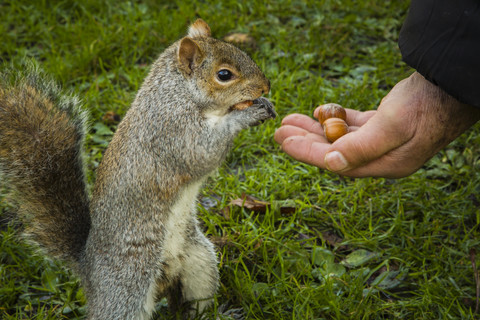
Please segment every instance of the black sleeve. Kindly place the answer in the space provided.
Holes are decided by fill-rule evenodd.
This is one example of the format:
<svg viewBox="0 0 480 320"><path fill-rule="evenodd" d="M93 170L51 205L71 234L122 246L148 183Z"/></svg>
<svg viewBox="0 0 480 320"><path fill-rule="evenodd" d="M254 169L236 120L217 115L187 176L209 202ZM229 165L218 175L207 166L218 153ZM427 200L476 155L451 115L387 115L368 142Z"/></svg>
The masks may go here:
<svg viewBox="0 0 480 320"><path fill-rule="evenodd" d="M399 36L399 46L402 54L403 60L426 78L460 101L480 108L480 0L412 0L410 9Z"/></svg>

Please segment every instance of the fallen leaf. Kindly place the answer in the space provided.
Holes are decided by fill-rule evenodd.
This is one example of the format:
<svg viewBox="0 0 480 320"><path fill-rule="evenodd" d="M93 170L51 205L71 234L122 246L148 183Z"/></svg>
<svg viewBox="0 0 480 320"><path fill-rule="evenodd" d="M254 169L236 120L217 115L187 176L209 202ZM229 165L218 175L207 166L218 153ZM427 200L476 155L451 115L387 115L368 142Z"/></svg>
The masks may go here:
<svg viewBox="0 0 480 320"><path fill-rule="evenodd" d="M265 293L270 291L270 288L268 284L267 283L259 282L254 284L253 285L251 289L252 289L252 291L257 298Z"/></svg>
<svg viewBox="0 0 480 320"><path fill-rule="evenodd" d="M246 48L254 50L258 47L254 38L248 34L244 33L232 33L227 35L226 35L223 40L227 42L231 43L244 49Z"/></svg>
<svg viewBox="0 0 480 320"><path fill-rule="evenodd" d="M255 212L259 212L263 213L268 209L266 208L271 208L271 210L279 211L283 214L289 214L294 213L296 209L294 200L277 200L270 202L272 203L266 201L260 200L250 195L242 194L241 198L235 199L230 201L229 205L233 205L241 207Z"/></svg>
<svg viewBox="0 0 480 320"><path fill-rule="evenodd" d="M93 128L95 131L95 135L106 136L111 136L114 134L112 130L107 126L104 124L100 122L97 122L93 127Z"/></svg>
<svg viewBox="0 0 480 320"><path fill-rule="evenodd" d="M332 231L323 231L325 232L321 232L321 236L324 241L329 245L334 248L335 248L335 251L340 252L340 251L345 252L350 252L351 250L350 246L346 244L343 244L344 239L337 235Z"/></svg>
<svg viewBox="0 0 480 320"><path fill-rule="evenodd" d="M372 282L371 286L375 286L384 289L392 289L396 287L400 284L404 277L404 273L403 273L399 271L385 271L375 278L376 279Z"/></svg>
<svg viewBox="0 0 480 320"><path fill-rule="evenodd" d="M321 233L322 238L327 242L330 246L335 247L344 240L331 231L326 231Z"/></svg>
<svg viewBox="0 0 480 320"><path fill-rule="evenodd" d="M335 258L333 253L329 250L321 247L315 247L312 251L312 256L311 258L314 265L320 266L326 263L329 264L333 263Z"/></svg>
<svg viewBox="0 0 480 320"><path fill-rule="evenodd" d="M344 260L341 261L341 264L345 265L346 267L351 268L357 267L362 265L374 258L378 256L378 253L368 251L368 250L363 249L359 249L346 256Z"/></svg>
<svg viewBox="0 0 480 320"><path fill-rule="evenodd" d="M296 209L295 205L295 201L291 199L286 199L288 200L276 200L272 202L272 206L273 210L279 210L281 214L291 214L295 213Z"/></svg>
<svg viewBox="0 0 480 320"><path fill-rule="evenodd" d="M260 238L256 243L254 246L253 250L255 251L260 248L263 243L263 239Z"/></svg>
<svg viewBox="0 0 480 320"><path fill-rule="evenodd" d="M121 120L120 116L113 111L108 111L103 115L102 119L105 124L116 124L120 122Z"/></svg>
<svg viewBox="0 0 480 320"><path fill-rule="evenodd" d="M252 196L243 194L241 198L235 199L230 201L230 205L233 205L241 207L257 212L265 212L267 208L270 204L269 202L262 201L257 199Z"/></svg>
<svg viewBox="0 0 480 320"><path fill-rule="evenodd" d="M222 248L226 246L234 246L234 242L226 235L224 236L214 236L210 237L211 242L217 247L220 248Z"/></svg>

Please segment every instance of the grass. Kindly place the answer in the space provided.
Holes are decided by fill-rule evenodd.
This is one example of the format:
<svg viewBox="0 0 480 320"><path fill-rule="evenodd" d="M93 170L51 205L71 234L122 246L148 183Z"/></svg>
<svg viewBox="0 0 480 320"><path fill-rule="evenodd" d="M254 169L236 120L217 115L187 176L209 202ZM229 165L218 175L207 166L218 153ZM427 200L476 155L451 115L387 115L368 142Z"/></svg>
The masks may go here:
<svg viewBox="0 0 480 320"><path fill-rule="evenodd" d="M148 70L149 65L163 49L184 34L189 23L199 16L209 23L215 36L221 37L231 32L247 32L257 40L257 50L248 50L271 81L272 89L269 97L275 104L280 117L259 127L242 132L226 162L206 184L199 199L199 210L205 231L218 247L221 283L211 315L218 309L241 309L245 319L475 319L476 283L471 259L480 264L474 250L480 243L480 138L478 125L460 137L413 175L399 180L343 178L294 161L280 151L272 137L283 116L293 112L311 114L316 105L330 101L361 110L373 109L394 84L413 71L401 61L396 41L409 4L403 1L343 0L302 1L298 0L262 1L176 1L49 1L8 0L0 2L0 57L5 62L19 65L22 59L33 57L66 88L78 94L91 114L92 128L87 140L89 179L93 184L95 170L115 128L101 119L108 110L124 115ZM85 299L78 280L58 262L49 260L18 238L23 226L12 219L14 210L5 198L6 190L0 189L0 314L3 319L81 319L85 317ZM264 210L253 210L229 204L231 200L241 198L243 193L270 203ZM167 319L163 300L157 306L157 319Z"/></svg>

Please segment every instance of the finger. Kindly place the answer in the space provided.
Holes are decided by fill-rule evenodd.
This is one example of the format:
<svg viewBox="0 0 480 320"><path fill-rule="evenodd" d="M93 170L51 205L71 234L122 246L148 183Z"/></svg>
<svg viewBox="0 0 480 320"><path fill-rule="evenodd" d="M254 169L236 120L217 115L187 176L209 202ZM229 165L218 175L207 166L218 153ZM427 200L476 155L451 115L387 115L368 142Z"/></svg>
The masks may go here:
<svg viewBox="0 0 480 320"><path fill-rule="evenodd" d="M376 177L399 178L407 176L416 171L423 162L421 160L418 164L408 163L409 158L394 150L381 157L354 169L348 170L341 172L342 175L352 177ZM323 136L314 135L310 133L302 131L296 131L292 130L291 134L295 133L299 136L289 136L284 139L282 145L282 150L297 160L316 166L323 169L327 169L324 159L325 155L329 150L330 145ZM401 159L403 166L398 167L399 159ZM359 130L355 126L354 131ZM282 131L283 128L277 129Z"/></svg>
<svg viewBox="0 0 480 320"><path fill-rule="evenodd" d="M274 136L275 141L280 144L282 144L284 140L290 137L295 136L302 136L307 137L312 140L315 141L323 142L327 142L326 138L317 134L312 133L302 128L290 125L284 125L276 130Z"/></svg>
<svg viewBox="0 0 480 320"><path fill-rule="evenodd" d="M353 126L349 126L348 128L348 132L352 132L356 131L361 127Z"/></svg>
<svg viewBox="0 0 480 320"><path fill-rule="evenodd" d="M341 172L342 176L357 177L355 178L368 177L400 178L410 175L419 169L423 163L423 159L414 163L409 163L411 158L398 155L394 150L381 157L354 169ZM400 162L402 165L398 166Z"/></svg>
<svg viewBox="0 0 480 320"><path fill-rule="evenodd" d="M323 135L323 129L319 122L316 120L311 118L311 117L301 114L293 114L286 116L282 121L282 126L285 125L290 125L305 129L307 131L321 135Z"/></svg>
<svg viewBox="0 0 480 320"><path fill-rule="evenodd" d="M362 111L355 110L346 108L346 110L345 108L347 114L346 119L347 124L350 126L355 126L359 127L363 125L371 118L375 115L377 111L376 110Z"/></svg>
<svg viewBox="0 0 480 320"><path fill-rule="evenodd" d="M325 142L321 142L315 141L311 139L307 136L294 136L288 138L283 141L282 146L282 150L289 155L295 159L299 161L319 167L325 169L325 165L324 160L325 155L331 144Z"/></svg>

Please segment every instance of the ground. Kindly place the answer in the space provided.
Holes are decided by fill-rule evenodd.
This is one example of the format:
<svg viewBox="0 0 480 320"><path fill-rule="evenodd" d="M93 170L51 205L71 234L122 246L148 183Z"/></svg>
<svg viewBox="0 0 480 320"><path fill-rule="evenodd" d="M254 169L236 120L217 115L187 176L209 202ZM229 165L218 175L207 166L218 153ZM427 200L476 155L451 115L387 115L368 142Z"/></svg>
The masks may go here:
<svg viewBox="0 0 480 320"><path fill-rule="evenodd" d="M395 83L412 73L412 69L403 63L396 42L409 4L404 1L343 0L317 1L283 0L272 2L250 1L178 1L174 2L86 1L50 1L7 0L0 2L0 58L4 63L18 65L25 57L34 59L63 86L81 97L91 116L91 127L86 146L90 184L94 182L95 170L116 126L112 115L123 116L149 69L149 65L163 49L185 34L189 24L200 16L210 24L213 35L220 38L234 32L248 33L256 42L244 46L272 82L268 98L275 104L279 118L242 133L224 165L206 184L199 199L199 211L205 233L217 246L221 279L215 307L208 311L240 309L245 319L474 319L478 293L475 271L480 259L475 251L480 245L480 138L478 125L462 135L412 176L398 180L344 178L295 161L285 155L273 141L273 133L285 115L295 112L311 115L316 105L333 102L361 110L375 109L381 99ZM14 209L4 196L7 190L0 190L0 313L3 319L82 319L85 315L85 299L77 278L63 268L59 262L46 259L34 248L19 239L22 225L11 220ZM157 305L157 319L168 319L164 301Z"/></svg>

